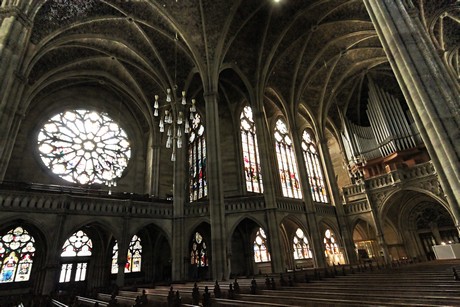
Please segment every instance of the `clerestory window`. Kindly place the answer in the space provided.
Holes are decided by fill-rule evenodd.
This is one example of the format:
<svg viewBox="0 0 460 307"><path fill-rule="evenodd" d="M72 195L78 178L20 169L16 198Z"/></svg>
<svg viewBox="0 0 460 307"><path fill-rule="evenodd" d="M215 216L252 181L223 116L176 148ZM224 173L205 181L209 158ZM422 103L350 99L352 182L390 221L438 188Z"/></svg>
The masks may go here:
<svg viewBox="0 0 460 307"><path fill-rule="evenodd" d="M288 128L283 120L279 119L276 123L274 136L276 142L275 147L282 190L283 196L293 198L302 198L300 184L298 176L298 172L292 140L289 134Z"/></svg>
<svg viewBox="0 0 460 307"><path fill-rule="evenodd" d="M251 107L245 106L240 116L240 128L241 134L244 169L246 184L246 188L248 192L263 193L263 188L261 171L257 140L256 130Z"/></svg>

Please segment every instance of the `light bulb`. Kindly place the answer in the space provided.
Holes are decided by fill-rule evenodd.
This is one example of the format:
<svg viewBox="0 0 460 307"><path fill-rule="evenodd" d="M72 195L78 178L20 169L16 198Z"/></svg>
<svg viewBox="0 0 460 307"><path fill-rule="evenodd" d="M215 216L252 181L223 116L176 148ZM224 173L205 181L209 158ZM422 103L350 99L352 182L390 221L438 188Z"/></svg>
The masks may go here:
<svg viewBox="0 0 460 307"><path fill-rule="evenodd" d="M188 119L185 119L184 131L187 135L188 133L190 128Z"/></svg>
<svg viewBox="0 0 460 307"><path fill-rule="evenodd" d="M167 149L171 148L171 145L172 139L169 135L166 142L166 148L169 148Z"/></svg>
<svg viewBox="0 0 460 307"><path fill-rule="evenodd" d="M167 91L167 96L166 100L167 102L171 102L172 101L171 96L171 89L168 88Z"/></svg>
<svg viewBox="0 0 460 307"><path fill-rule="evenodd" d="M155 95L155 99L154 106L155 109L158 109L159 105L158 98L159 100L159 96L157 95Z"/></svg>
<svg viewBox="0 0 460 307"><path fill-rule="evenodd" d="M177 140L177 148L182 148L182 139L180 138L178 139Z"/></svg>
<svg viewBox="0 0 460 307"><path fill-rule="evenodd" d="M178 127L177 132L177 136L179 139L182 135L182 133L180 127Z"/></svg>
<svg viewBox="0 0 460 307"><path fill-rule="evenodd" d="M172 152L171 159L171 161L176 161L176 157L175 152Z"/></svg>
<svg viewBox="0 0 460 307"><path fill-rule="evenodd" d="M194 99L192 99L192 104L190 108L190 112L196 112L196 105L195 107L196 100Z"/></svg>
<svg viewBox="0 0 460 307"><path fill-rule="evenodd" d="M172 136L172 133L171 126L168 127L167 135L168 137Z"/></svg>
<svg viewBox="0 0 460 307"><path fill-rule="evenodd" d="M179 115L177 120L177 124L180 125L182 124L183 120L183 112L179 112Z"/></svg>
<svg viewBox="0 0 460 307"><path fill-rule="evenodd" d="M158 110L156 107L154 110L154 116L158 116Z"/></svg>
<svg viewBox="0 0 460 307"><path fill-rule="evenodd" d="M186 97L185 99L186 92L184 91L182 91L182 105L186 105Z"/></svg>

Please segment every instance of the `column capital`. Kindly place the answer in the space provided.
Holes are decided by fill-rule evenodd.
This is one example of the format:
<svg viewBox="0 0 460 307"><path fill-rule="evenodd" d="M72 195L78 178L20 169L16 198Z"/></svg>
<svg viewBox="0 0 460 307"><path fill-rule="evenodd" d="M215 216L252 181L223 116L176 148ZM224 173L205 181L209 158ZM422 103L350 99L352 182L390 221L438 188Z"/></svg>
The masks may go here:
<svg viewBox="0 0 460 307"><path fill-rule="evenodd" d="M15 6L9 6L7 7L0 7L0 19L4 19L10 17L16 17L19 22L24 26L28 28L32 28L33 24L33 23L28 17L28 16L23 13L20 9Z"/></svg>

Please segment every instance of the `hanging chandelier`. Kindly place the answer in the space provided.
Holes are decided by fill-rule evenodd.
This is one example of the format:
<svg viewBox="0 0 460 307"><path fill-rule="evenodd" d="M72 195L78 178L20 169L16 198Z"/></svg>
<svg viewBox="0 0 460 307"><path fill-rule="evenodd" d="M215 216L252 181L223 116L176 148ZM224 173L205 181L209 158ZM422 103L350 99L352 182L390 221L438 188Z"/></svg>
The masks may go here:
<svg viewBox="0 0 460 307"><path fill-rule="evenodd" d="M196 112L195 99L191 99L189 103L186 98L186 92L182 91L181 98L177 99L177 94L168 88L164 106L160 104L159 95L155 95L154 108L154 117L160 117L159 124L159 131L162 133L166 131L167 138L166 141L166 148L172 148L171 161L176 161L176 148L182 148L182 144L183 136L189 133L190 129L190 122L194 119ZM160 109L164 109L163 113L160 116Z"/></svg>
<svg viewBox="0 0 460 307"><path fill-rule="evenodd" d="M165 130L167 135L166 144L166 148L172 148L171 161L176 161L176 148L182 148L183 137L190 132L190 122L193 121L196 112L195 99L191 99L189 103L186 98L186 92L182 90L180 98L177 94L178 87L176 82L177 76L177 55L178 35L176 32L174 40L174 86L172 91L169 87L166 92L166 98L164 104L161 103L159 95L155 95L154 107L154 117L160 117L159 124L159 130L162 134ZM160 116L160 109L164 110Z"/></svg>

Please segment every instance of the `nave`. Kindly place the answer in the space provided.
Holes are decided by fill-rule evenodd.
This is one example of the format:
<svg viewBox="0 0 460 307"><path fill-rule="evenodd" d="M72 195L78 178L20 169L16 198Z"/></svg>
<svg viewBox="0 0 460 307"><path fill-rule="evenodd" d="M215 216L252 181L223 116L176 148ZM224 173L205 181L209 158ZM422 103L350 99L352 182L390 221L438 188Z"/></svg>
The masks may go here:
<svg viewBox="0 0 460 307"><path fill-rule="evenodd" d="M139 287L135 289L120 289L115 297L101 292L93 299L79 297L73 306L93 306L96 302L101 306L114 306L114 297L118 306L269 306L273 307L278 306L460 306L460 282L454 273L460 269L460 260L438 260L437 261L414 263L406 263L394 262L391 267L380 264L376 262L352 266L334 266L327 269L309 269L281 274L276 274L224 281L218 283L221 290L220 296L214 293L215 282L209 281L196 283L199 294L198 304L193 298L194 282L166 285L158 285L154 287ZM203 301L204 288L207 287L210 294L209 305ZM147 304L136 303L136 297L142 297L143 290L147 299ZM174 299L179 290L180 304ZM173 291L173 299L168 299L168 294ZM255 291L252 285L255 281L257 285ZM266 282L267 277L271 282Z"/></svg>

